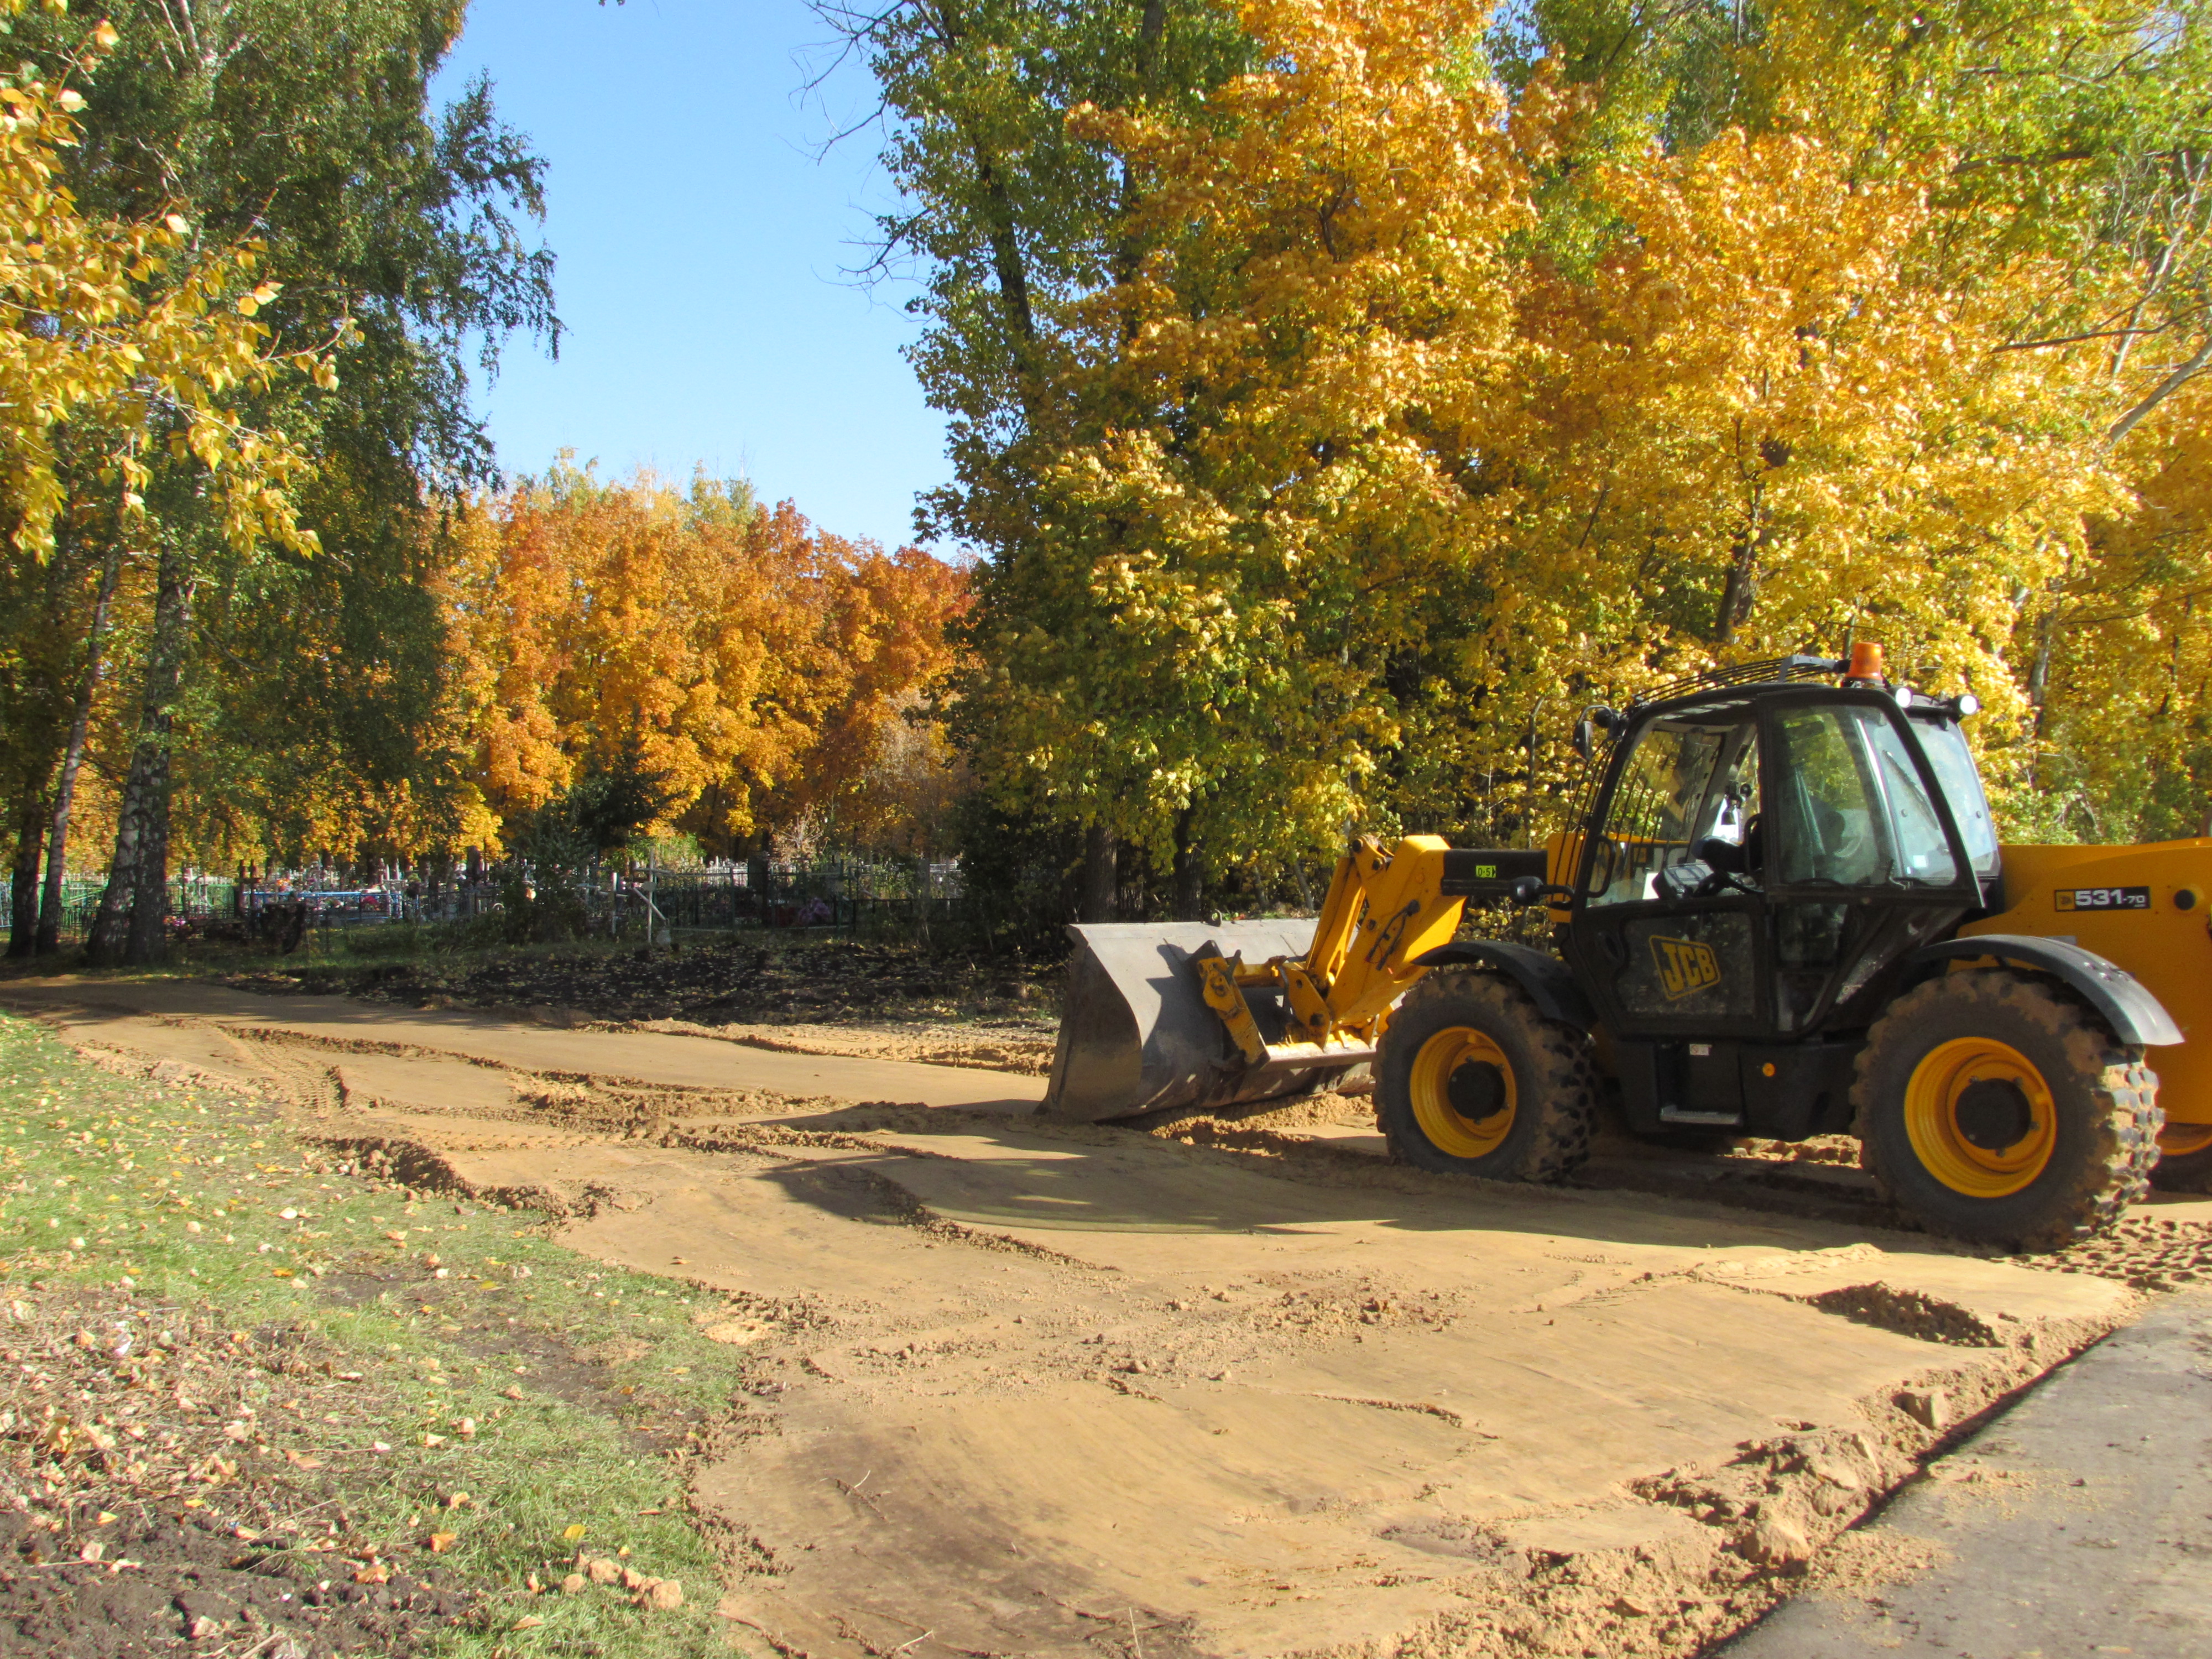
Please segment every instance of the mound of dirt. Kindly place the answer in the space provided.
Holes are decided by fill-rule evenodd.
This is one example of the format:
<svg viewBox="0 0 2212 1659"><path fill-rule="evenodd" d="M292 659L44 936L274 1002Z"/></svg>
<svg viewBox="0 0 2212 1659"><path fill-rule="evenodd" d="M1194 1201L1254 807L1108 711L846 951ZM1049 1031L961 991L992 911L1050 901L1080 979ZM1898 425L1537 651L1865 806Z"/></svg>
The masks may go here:
<svg viewBox="0 0 2212 1659"><path fill-rule="evenodd" d="M985 962L933 955L913 945L829 939L797 945L715 942L651 951L585 946L554 952L520 950L468 961L423 961L359 968L304 964L283 970L228 975L220 982L260 993L339 994L417 1006L556 1007L595 1021L679 1019L708 1026L988 1018L1007 1020L1048 1012L1059 970L1012 961Z"/></svg>
<svg viewBox="0 0 2212 1659"><path fill-rule="evenodd" d="M640 1022L641 1029L708 1036L774 1051L955 1066L1043 1077L1050 1073L1055 1043L1054 1030L1034 1022L980 1020L954 1024L940 1021L904 1020L875 1022L862 1025L810 1023L765 1025L707 1025L686 1019Z"/></svg>

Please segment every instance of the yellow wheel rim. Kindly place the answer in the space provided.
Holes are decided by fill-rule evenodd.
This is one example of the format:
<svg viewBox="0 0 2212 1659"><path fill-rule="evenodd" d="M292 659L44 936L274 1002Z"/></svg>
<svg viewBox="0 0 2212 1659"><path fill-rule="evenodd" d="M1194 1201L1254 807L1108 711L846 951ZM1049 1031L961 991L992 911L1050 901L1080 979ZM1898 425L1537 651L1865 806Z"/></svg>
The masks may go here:
<svg viewBox="0 0 2212 1659"><path fill-rule="evenodd" d="M2031 1185L2046 1169L2057 1143L2056 1114L2049 1088L2036 1066L2015 1049L1994 1039L1974 1037L1949 1041L1931 1050L1917 1066L1905 1088L1905 1121L1911 1147L1923 1167L1947 1187L1966 1196L1990 1199L2008 1196Z"/></svg>
<svg viewBox="0 0 2212 1659"><path fill-rule="evenodd" d="M1479 1158L1496 1151L1513 1128L1518 1095L1512 1066L1502 1049L1490 1036L1474 1029L1454 1027L1437 1032L1425 1042L1413 1063L1410 1090L1414 1116L1420 1131L1438 1152L1457 1158ZM1452 1079L1468 1066L1492 1066L1502 1084L1503 1104L1480 1119L1469 1117L1453 1101ZM1462 1079L1462 1102L1467 1091Z"/></svg>
<svg viewBox="0 0 2212 1659"><path fill-rule="evenodd" d="M2163 1155L2181 1156L2195 1153L2212 1145L2212 1124L2170 1122L2166 1125L2160 1136L2160 1151Z"/></svg>

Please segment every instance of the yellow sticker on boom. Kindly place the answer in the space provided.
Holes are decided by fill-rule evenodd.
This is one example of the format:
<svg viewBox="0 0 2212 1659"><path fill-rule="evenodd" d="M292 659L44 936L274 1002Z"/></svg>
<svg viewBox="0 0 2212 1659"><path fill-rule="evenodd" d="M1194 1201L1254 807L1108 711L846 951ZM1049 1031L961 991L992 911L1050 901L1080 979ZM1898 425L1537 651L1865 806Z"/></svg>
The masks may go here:
<svg viewBox="0 0 2212 1659"><path fill-rule="evenodd" d="M1653 935L1649 941L1663 994L1668 1000L1680 1000L1719 984L1722 976L1717 955L1710 945L1695 940Z"/></svg>

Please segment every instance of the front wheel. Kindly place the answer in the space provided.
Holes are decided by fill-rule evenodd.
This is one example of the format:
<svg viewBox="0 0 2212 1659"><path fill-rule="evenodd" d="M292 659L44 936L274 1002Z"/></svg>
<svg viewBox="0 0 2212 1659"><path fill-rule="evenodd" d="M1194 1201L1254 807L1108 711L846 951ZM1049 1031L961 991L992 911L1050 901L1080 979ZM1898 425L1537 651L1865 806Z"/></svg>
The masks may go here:
<svg viewBox="0 0 2212 1659"><path fill-rule="evenodd" d="M2123 1045L2095 1017L2045 982L2003 969L1948 973L1899 998L1875 1024L1858 1061L1853 1097L1864 1166L1888 1200L1936 1233L2018 1251L2057 1249L2106 1229L2144 1192L2158 1153L2157 1080L2137 1048Z"/></svg>
<svg viewBox="0 0 2212 1659"><path fill-rule="evenodd" d="M1584 1038L1571 1028L1545 1018L1520 988L1492 973L1432 973L1407 996L1394 1015L1380 1045L1377 1072L1378 1118L1394 1160L1430 1170L1524 1182L1554 1182L1564 1179L1585 1159L1595 1111L1595 1090Z"/></svg>

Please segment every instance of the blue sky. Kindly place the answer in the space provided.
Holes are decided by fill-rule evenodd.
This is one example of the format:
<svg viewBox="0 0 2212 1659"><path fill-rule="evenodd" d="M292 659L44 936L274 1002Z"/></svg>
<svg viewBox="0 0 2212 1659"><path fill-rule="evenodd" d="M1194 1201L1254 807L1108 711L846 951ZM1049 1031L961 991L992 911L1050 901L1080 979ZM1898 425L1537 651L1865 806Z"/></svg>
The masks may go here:
<svg viewBox="0 0 2212 1659"><path fill-rule="evenodd" d="M793 58L829 38L805 5L793 0L472 0L466 33L450 58L441 89L449 96L479 69L490 73L503 118L528 135L549 164L546 238L558 257L558 306L567 329L557 364L517 341L479 401L509 471L540 471L565 447L617 474L644 464L681 481L701 462L717 473L746 475L766 500L789 497L824 528L895 544L910 539L913 496L946 477L941 420L926 406L900 349L915 331L902 307L912 288L855 289L846 275L890 192L875 165L872 129L817 157L826 136L870 107L868 77L851 67L816 95L799 95L808 70Z"/></svg>

